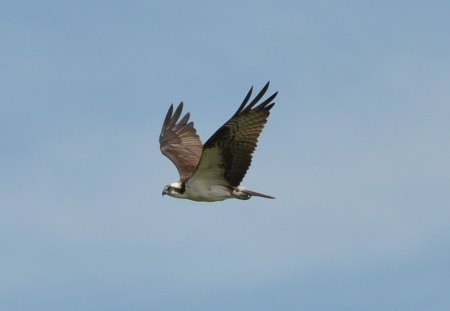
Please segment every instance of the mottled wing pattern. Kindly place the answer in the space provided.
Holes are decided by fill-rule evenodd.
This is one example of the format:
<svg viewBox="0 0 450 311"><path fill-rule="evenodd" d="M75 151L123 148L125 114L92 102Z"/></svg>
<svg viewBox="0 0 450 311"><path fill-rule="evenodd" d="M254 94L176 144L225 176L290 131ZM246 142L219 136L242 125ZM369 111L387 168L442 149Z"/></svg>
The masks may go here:
<svg viewBox="0 0 450 311"><path fill-rule="evenodd" d="M202 144L199 137L196 133L193 122L188 123L190 115L189 112L179 120L183 109L183 102L181 102L173 113L173 103L170 107L164 121L159 139L161 152L166 156L174 163L178 170L181 180L185 180L190 177L195 170L202 154Z"/></svg>
<svg viewBox="0 0 450 311"><path fill-rule="evenodd" d="M253 88L251 88L238 110L222 127L217 130L205 144L203 149L203 153L198 168L191 178L213 178L217 180L219 178L225 179L228 185L235 187L239 186L251 164L252 159L252 155L257 145L258 139L268 118L271 109L274 105L273 100L276 96L277 92L272 95L258 105L256 105L266 92L269 86L268 82L257 96L248 104Z"/></svg>

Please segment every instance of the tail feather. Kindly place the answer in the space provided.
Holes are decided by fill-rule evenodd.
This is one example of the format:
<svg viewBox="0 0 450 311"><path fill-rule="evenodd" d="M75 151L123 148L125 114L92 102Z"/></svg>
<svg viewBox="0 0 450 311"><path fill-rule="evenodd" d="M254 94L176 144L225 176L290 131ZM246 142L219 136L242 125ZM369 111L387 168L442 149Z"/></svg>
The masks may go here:
<svg viewBox="0 0 450 311"><path fill-rule="evenodd" d="M245 189L241 189L241 191L251 196L263 197L264 198L271 199L275 199L275 197L267 195L252 191Z"/></svg>

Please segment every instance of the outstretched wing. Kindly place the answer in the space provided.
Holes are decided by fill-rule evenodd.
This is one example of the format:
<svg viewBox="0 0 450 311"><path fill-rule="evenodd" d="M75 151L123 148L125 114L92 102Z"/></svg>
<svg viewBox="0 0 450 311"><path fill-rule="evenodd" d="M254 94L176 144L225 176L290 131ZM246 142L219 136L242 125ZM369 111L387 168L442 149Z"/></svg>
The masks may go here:
<svg viewBox="0 0 450 311"><path fill-rule="evenodd" d="M181 102L173 113L173 103L170 107L164 121L159 139L161 152L166 156L174 163L178 170L181 180L184 180L190 177L195 170L202 154L202 144L199 137L196 133L193 122L188 123L190 115L189 112L180 119L183 107L183 102Z"/></svg>
<svg viewBox="0 0 450 311"><path fill-rule="evenodd" d="M266 92L269 86L269 81L255 98L248 104L250 98L252 93L253 87L250 90L238 110L222 127L218 129L204 145L202 156L197 168L191 179L205 179L229 186L237 187L243 179L252 161L252 155L257 145L257 142L269 115L271 109L274 105L273 100L276 96L277 92L272 95L258 105L256 105Z"/></svg>

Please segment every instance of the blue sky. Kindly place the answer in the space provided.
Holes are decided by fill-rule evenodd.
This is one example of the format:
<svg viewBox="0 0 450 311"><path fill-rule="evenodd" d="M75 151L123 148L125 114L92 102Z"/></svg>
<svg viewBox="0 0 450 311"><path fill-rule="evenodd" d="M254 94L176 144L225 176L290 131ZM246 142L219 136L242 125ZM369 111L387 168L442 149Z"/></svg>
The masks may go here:
<svg viewBox="0 0 450 311"><path fill-rule="evenodd" d="M0 306L2 310L438 310L449 310L450 270L450 40L448 34L450 5L444 1L232 1L226 2L205 1L5 1L0 4L0 106ZM158 136L168 105L184 100L203 142L234 113L251 85L260 88L270 79L270 91L280 91L243 186L278 197L275 201L255 198L248 201L231 200L210 205L160 196L163 186L178 179L174 166L159 153Z"/></svg>

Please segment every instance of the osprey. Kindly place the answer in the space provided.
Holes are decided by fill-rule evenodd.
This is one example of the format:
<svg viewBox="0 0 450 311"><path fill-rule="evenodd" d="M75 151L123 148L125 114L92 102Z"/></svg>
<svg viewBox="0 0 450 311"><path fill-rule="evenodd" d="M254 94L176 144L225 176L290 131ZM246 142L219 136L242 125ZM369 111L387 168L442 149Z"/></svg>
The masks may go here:
<svg viewBox="0 0 450 311"><path fill-rule="evenodd" d="M266 92L269 86L269 81L254 99L248 103L252 93L253 87L249 91L239 108L233 116L209 138L203 147L193 122L189 122L190 113L185 114L180 120L184 102L180 103L174 112L173 103L170 107L164 121L159 139L161 152L175 164L180 176L180 181L167 185L163 190L162 195L166 194L174 197L206 202L219 201L231 198L246 200L253 196L274 199L274 197L248 190L239 186L245 175L251 163L253 153L256 147L258 139L267 120L271 109L275 105L273 101L278 91L257 105Z"/></svg>

